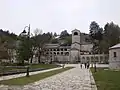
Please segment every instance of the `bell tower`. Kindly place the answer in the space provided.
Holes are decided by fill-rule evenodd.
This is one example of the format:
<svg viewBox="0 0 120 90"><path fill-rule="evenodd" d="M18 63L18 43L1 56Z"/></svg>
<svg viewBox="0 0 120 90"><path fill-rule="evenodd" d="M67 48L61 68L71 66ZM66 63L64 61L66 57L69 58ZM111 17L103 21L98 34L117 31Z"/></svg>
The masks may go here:
<svg viewBox="0 0 120 90"><path fill-rule="evenodd" d="M76 62L80 61L79 56L80 58L80 31L76 29L72 31L72 41L70 55L70 62L73 62L71 63Z"/></svg>
<svg viewBox="0 0 120 90"><path fill-rule="evenodd" d="M80 31L76 29L72 31L72 44L71 48L74 48L80 50Z"/></svg>

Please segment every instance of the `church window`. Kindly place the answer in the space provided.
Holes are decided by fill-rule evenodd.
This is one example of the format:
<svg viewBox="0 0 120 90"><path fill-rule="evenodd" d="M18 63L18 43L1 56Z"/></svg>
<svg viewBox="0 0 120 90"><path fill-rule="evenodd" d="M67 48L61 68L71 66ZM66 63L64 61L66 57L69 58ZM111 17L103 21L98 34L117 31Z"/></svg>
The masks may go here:
<svg viewBox="0 0 120 90"><path fill-rule="evenodd" d="M67 51L67 48L65 48L65 51Z"/></svg>
<svg viewBox="0 0 120 90"><path fill-rule="evenodd" d="M57 55L59 55L59 52L57 52Z"/></svg>
<svg viewBox="0 0 120 90"><path fill-rule="evenodd" d="M117 52L113 52L115 58L116 56L117 58L116 53Z"/></svg>
<svg viewBox="0 0 120 90"><path fill-rule="evenodd" d="M63 51L63 48L61 48L61 51Z"/></svg>
<svg viewBox="0 0 120 90"><path fill-rule="evenodd" d="M76 32L74 32L74 35L78 35L78 33Z"/></svg>
<svg viewBox="0 0 120 90"><path fill-rule="evenodd" d="M85 59L85 57L82 57L82 59Z"/></svg>
<svg viewBox="0 0 120 90"><path fill-rule="evenodd" d="M56 55L56 52L54 52L54 55Z"/></svg>
<svg viewBox="0 0 120 90"><path fill-rule="evenodd" d="M65 55L68 56L69 54L69 52L66 52Z"/></svg>

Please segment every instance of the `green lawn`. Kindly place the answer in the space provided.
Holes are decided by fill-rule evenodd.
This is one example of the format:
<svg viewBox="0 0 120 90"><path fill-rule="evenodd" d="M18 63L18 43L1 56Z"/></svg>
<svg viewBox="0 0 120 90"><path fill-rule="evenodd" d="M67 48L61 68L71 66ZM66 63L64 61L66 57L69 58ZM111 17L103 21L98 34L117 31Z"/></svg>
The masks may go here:
<svg viewBox="0 0 120 90"><path fill-rule="evenodd" d="M65 71L73 68L74 67L68 67L60 69L47 72L37 74L33 75L29 76L31 77L25 77L27 76L23 77L15 78L13 79L0 81L0 84L11 85L25 85L29 83L33 83L34 82L45 78L51 76Z"/></svg>
<svg viewBox="0 0 120 90"><path fill-rule="evenodd" d="M53 64L32 64L28 66L31 68L29 69L33 69L40 68L49 69L59 67L57 65ZM26 68L15 68L11 67L7 68L5 67L1 67L0 71L3 72L4 70L4 72L12 70L13 71L24 71L22 70L26 71ZM24 67L24 66L23 65L23 67Z"/></svg>
<svg viewBox="0 0 120 90"><path fill-rule="evenodd" d="M58 66L54 64L32 64L31 63L30 68L48 68L46 69L50 68L48 69L52 68L56 68Z"/></svg>
<svg viewBox="0 0 120 90"><path fill-rule="evenodd" d="M92 67L91 70L93 74L93 76L95 80L98 90L120 90L120 71L114 71L107 69L109 70L104 70L104 68L97 68L97 72L94 73L94 69Z"/></svg>

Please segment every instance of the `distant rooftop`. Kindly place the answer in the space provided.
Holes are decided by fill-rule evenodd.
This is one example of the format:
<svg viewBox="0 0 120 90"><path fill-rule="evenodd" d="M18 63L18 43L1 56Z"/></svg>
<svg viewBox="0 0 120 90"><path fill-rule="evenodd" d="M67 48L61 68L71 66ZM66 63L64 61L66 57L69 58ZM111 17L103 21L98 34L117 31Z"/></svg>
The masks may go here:
<svg viewBox="0 0 120 90"><path fill-rule="evenodd" d="M109 48L110 49L115 49L120 48L120 43L118 44L117 44Z"/></svg>
<svg viewBox="0 0 120 90"><path fill-rule="evenodd" d="M79 31L79 32L81 31L75 28L76 29L72 30L72 32L75 31Z"/></svg>

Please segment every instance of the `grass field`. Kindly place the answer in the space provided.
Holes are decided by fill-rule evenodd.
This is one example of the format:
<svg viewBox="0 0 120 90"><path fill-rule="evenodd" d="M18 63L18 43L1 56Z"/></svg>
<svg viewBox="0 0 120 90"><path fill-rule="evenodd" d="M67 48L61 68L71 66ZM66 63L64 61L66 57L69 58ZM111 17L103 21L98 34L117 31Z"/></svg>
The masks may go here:
<svg viewBox="0 0 120 90"><path fill-rule="evenodd" d="M37 74L33 75L32 75L29 77L21 77L8 80L6 80L0 81L0 84L9 85L24 85L35 82L36 81L43 79L47 77L49 77L56 74L60 73L73 68L74 67L68 67L60 69L47 72Z"/></svg>
<svg viewBox="0 0 120 90"><path fill-rule="evenodd" d="M40 68L49 69L59 67L57 65L53 64L32 64L28 66L31 68L29 69L35 69ZM4 66L0 68L0 72L6 72L11 70L14 71L19 71L26 70L26 68L21 68L7 67ZM23 67L24 67L24 66L23 65Z"/></svg>
<svg viewBox="0 0 120 90"><path fill-rule="evenodd" d="M58 66L54 64L33 64L29 66L31 67L29 68L34 68L32 69L37 68L45 68L49 69L52 68L56 68Z"/></svg>
<svg viewBox="0 0 120 90"><path fill-rule="evenodd" d="M98 90L120 90L120 71L114 71L107 69L109 70L102 68L97 68L97 73L96 71L95 73L93 68L91 68L92 73L96 83Z"/></svg>

